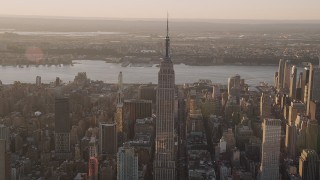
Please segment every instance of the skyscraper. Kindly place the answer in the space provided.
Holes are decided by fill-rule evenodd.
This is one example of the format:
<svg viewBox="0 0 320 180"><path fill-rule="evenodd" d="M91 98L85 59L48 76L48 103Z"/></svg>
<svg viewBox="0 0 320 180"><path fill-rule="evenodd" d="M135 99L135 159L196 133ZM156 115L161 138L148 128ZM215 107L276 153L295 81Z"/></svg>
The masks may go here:
<svg viewBox="0 0 320 180"><path fill-rule="evenodd" d="M260 175L260 179L265 180L280 180L279 169L280 148L281 128L281 120L279 119L264 119L263 124L263 129L262 150L261 165L260 170L261 174Z"/></svg>
<svg viewBox="0 0 320 180"><path fill-rule="evenodd" d="M100 155L104 156L109 155L115 155L117 152L117 137L116 128L116 124L112 123L100 123L99 130L99 135L100 133L99 140L99 151Z"/></svg>
<svg viewBox="0 0 320 180"><path fill-rule="evenodd" d="M118 87L117 98L117 102L115 116L115 120L117 131L117 137L120 142L120 143L124 142L126 138L126 134L124 133L123 120L124 122L123 109L123 96L124 98L123 91L123 76L121 71L118 76Z"/></svg>
<svg viewBox="0 0 320 180"><path fill-rule="evenodd" d="M301 154L300 158L299 159L299 173L302 179L303 180L318 180L319 178L319 160L318 155L315 150L309 149L304 149Z"/></svg>
<svg viewBox="0 0 320 180"><path fill-rule="evenodd" d="M292 99L296 99L296 88L297 74L297 70L296 66L292 66L290 80L290 90L289 95Z"/></svg>
<svg viewBox="0 0 320 180"><path fill-rule="evenodd" d="M304 114L305 112L305 105L303 103L299 102L291 102L291 105L289 107L289 115L287 119L288 120L288 124L295 124L296 119L298 114Z"/></svg>
<svg viewBox="0 0 320 180"><path fill-rule="evenodd" d="M11 145L7 142L9 142L9 128L3 125L0 125L0 179L10 179L11 177L11 155L9 151L10 150L9 145Z"/></svg>
<svg viewBox="0 0 320 180"><path fill-rule="evenodd" d="M284 75L283 88L284 88L286 92L288 92L290 88L290 81L291 73L292 65L290 60L286 60L285 62L284 69Z"/></svg>
<svg viewBox="0 0 320 180"><path fill-rule="evenodd" d="M318 122L319 125L320 123L320 101L310 101L310 119L315 120L319 121Z"/></svg>
<svg viewBox="0 0 320 180"><path fill-rule="evenodd" d="M8 139L9 137L9 128L2 124L0 124L0 139Z"/></svg>
<svg viewBox="0 0 320 180"><path fill-rule="evenodd" d="M175 169L174 146L174 104L175 82L175 75L170 55L170 43L168 23L168 18L167 20L167 35L165 39L166 45L166 51L165 56L160 65L160 70L158 74L158 82L156 104L156 113L157 117L156 122L155 157L154 166L154 180L175 180Z"/></svg>
<svg viewBox="0 0 320 180"><path fill-rule="evenodd" d="M123 125L124 127L123 128L124 130L127 134L128 139L132 139L134 136L134 125L136 121L136 119L146 118L147 117L151 117L152 115L152 101L148 100L143 100L131 99L129 100L125 100L123 104Z"/></svg>
<svg viewBox="0 0 320 180"><path fill-rule="evenodd" d="M117 180L138 180L138 156L135 152L134 148L125 143L123 147L120 147L117 156Z"/></svg>
<svg viewBox="0 0 320 180"><path fill-rule="evenodd" d="M294 159L296 157L297 141L297 128L295 124L291 124L287 123L286 126L286 133L285 146L287 154L287 157Z"/></svg>
<svg viewBox="0 0 320 180"><path fill-rule="evenodd" d="M310 120L310 118L307 122L306 139L306 148L308 149L312 149L317 150L318 146L318 134L319 130L318 123L316 120Z"/></svg>
<svg viewBox="0 0 320 180"><path fill-rule="evenodd" d="M221 95L221 93L220 86L216 84L214 86L213 84L213 89L212 98L214 99L218 99Z"/></svg>
<svg viewBox="0 0 320 180"><path fill-rule="evenodd" d="M310 66L310 70L309 83L308 92L307 109L307 115L309 115L310 111L310 101L313 100L320 100L320 67L318 66L313 66L311 63Z"/></svg>
<svg viewBox="0 0 320 180"><path fill-rule="evenodd" d="M144 100L151 100L154 105L156 102L156 85L152 84L147 84L149 85L141 85L139 88L139 99Z"/></svg>
<svg viewBox="0 0 320 180"><path fill-rule="evenodd" d="M120 72L118 76L118 87L117 100L117 104L122 104L123 102L123 79L122 72Z"/></svg>
<svg viewBox="0 0 320 180"><path fill-rule="evenodd" d="M305 91L306 86L308 86L309 78L309 71L310 73L309 67L304 67L302 74L301 83L301 99L305 104L306 102L304 101Z"/></svg>
<svg viewBox="0 0 320 180"><path fill-rule="evenodd" d="M278 79L277 88L279 89L283 88L284 76L284 69L285 63L284 59L280 59L279 63L278 74Z"/></svg>
<svg viewBox="0 0 320 180"><path fill-rule="evenodd" d="M272 99L269 93L263 92L265 93L262 93L260 101L260 116L262 122L265 118L269 118L271 117L271 113Z"/></svg>
<svg viewBox="0 0 320 180"><path fill-rule="evenodd" d="M230 96L234 96L238 98L239 98L240 94L240 75L235 75L235 76L228 78L228 95Z"/></svg>
<svg viewBox="0 0 320 180"><path fill-rule="evenodd" d="M297 141L297 129L295 123L298 115L300 114L304 114L305 112L305 106L303 103L299 102L291 102L291 104L289 107L289 115L287 119L286 130L286 134L285 145L288 157L292 158L293 160L296 156L296 151L297 145L296 147Z"/></svg>
<svg viewBox="0 0 320 180"><path fill-rule="evenodd" d="M98 161L96 157L90 157L89 160L88 165L89 163L88 178L90 180L98 180L98 172L99 166Z"/></svg>
<svg viewBox="0 0 320 180"><path fill-rule="evenodd" d="M278 87L278 83L279 73L277 72L275 72L274 79L274 85L277 89Z"/></svg>
<svg viewBox="0 0 320 180"><path fill-rule="evenodd" d="M89 142L89 157L96 157L98 156L97 149L96 139L93 135L93 138L92 136Z"/></svg>
<svg viewBox="0 0 320 180"><path fill-rule="evenodd" d="M0 139L0 179L6 179L6 140L2 139Z"/></svg>
<svg viewBox="0 0 320 180"><path fill-rule="evenodd" d="M69 114L69 99L64 97L60 97L55 99L55 149L56 157L59 159L66 159L70 158L70 134L71 124Z"/></svg>
<svg viewBox="0 0 320 180"><path fill-rule="evenodd" d="M36 76L36 86L41 86L41 76Z"/></svg>

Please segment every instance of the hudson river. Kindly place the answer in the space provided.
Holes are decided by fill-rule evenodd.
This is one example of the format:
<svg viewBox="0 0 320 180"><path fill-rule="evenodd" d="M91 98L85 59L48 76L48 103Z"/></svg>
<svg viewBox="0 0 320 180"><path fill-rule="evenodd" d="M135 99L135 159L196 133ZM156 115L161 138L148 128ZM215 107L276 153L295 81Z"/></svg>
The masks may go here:
<svg viewBox="0 0 320 180"><path fill-rule="evenodd" d="M73 81L75 76L79 72L87 72L87 77L93 80L101 80L108 83L116 83L118 74L122 70L124 83L157 83L157 79L159 68L155 66L151 67L123 67L119 64L105 63L104 61L82 60L75 60L73 66L69 65L59 66L21 66L0 66L0 79L3 84L10 84L16 81L27 83L35 83L36 76L41 76L43 83L48 83L54 81L56 77L60 77L63 82ZM182 64L174 65L176 80L176 84L180 84L196 82L200 79L210 79L214 83L218 83L227 84L228 77L238 74L245 79L246 83L250 85L257 85L261 82L265 82L271 84L274 82L274 75L278 68L277 66L237 66L233 65L211 66L189 66Z"/></svg>

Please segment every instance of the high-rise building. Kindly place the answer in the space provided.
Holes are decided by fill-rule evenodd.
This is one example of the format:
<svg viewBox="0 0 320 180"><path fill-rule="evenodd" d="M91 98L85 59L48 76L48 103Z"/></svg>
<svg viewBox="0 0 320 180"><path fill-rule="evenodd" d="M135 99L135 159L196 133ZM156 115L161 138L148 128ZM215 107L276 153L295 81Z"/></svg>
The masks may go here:
<svg viewBox="0 0 320 180"><path fill-rule="evenodd" d="M117 138L119 141L121 145L126 139L126 133L124 133L124 125L123 106L123 97L124 99L123 90L123 76L121 71L118 76L118 87L117 98L117 102L115 116L115 120L117 131Z"/></svg>
<svg viewBox="0 0 320 180"><path fill-rule="evenodd" d="M301 83L301 99L305 104L306 102L304 101L305 91L306 86L308 87L309 78L309 74L310 72L309 67L304 67L302 74Z"/></svg>
<svg viewBox="0 0 320 180"><path fill-rule="evenodd" d="M303 72L300 72L298 76L297 87L297 88L301 88L302 86ZM300 98L302 97L298 97L296 98Z"/></svg>
<svg viewBox="0 0 320 180"><path fill-rule="evenodd" d="M123 125L124 130L127 134L129 139L132 139L134 136L134 126L136 119L146 118L147 117L151 117L152 115L152 101L148 100L141 100L135 99L131 99L129 100L125 100L123 106Z"/></svg>
<svg viewBox="0 0 320 180"><path fill-rule="evenodd" d="M284 59L280 59L279 63L278 74L278 78L277 89L279 89L283 88L284 76L284 71L285 61Z"/></svg>
<svg viewBox="0 0 320 180"><path fill-rule="evenodd" d="M266 118L270 118L271 116L272 99L269 93L263 92L265 93L262 93L260 101L260 118L262 121Z"/></svg>
<svg viewBox="0 0 320 180"><path fill-rule="evenodd" d="M310 119L315 120L319 121L318 122L319 125L320 123L320 101L310 101Z"/></svg>
<svg viewBox="0 0 320 180"><path fill-rule="evenodd" d="M116 179L115 175L116 177L115 171L116 171L115 169L117 168L113 168L113 167L110 163L110 161L106 161L106 163L102 165L99 172L100 176L100 179L98 180L112 180Z"/></svg>
<svg viewBox="0 0 320 180"><path fill-rule="evenodd" d="M70 135L71 123L69 115L69 99L64 97L59 97L55 98L55 148L56 158L61 159L66 159L70 158L71 153L70 144Z"/></svg>
<svg viewBox="0 0 320 180"><path fill-rule="evenodd" d="M300 158L299 159L299 173L302 180L318 180L319 178L319 160L318 155L315 150L309 149L304 149L301 154Z"/></svg>
<svg viewBox="0 0 320 180"><path fill-rule="evenodd" d="M98 180L98 176L99 178L98 174L99 166L98 159L95 157L90 157L89 160L88 165L89 163L88 174L88 180Z"/></svg>
<svg viewBox="0 0 320 180"><path fill-rule="evenodd" d="M307 126L308 120L309 120L307 116L303 114L299 114L296 119L295 125L296 129L296 133L298 133L294 136L296 136L296 152L300 153L302 150L306 148L306 146Z"/></svg>
<svg viewBox="0 0 320 180"><path fill-rule="evenodd" d="M99 151L100 155L104 156L109 155L115 155L117 152L117 137L116 124L112 123L100 123L99 128L99 135L100 133L99 140Z"/></svg>
<svg viewBox="0 0 320 180"><path fill-rule="evenodd" d="M55 86L60 86L61 80L59 77L56 77Z"/></svg>
<svg viewBox="0 0 320 180"><path fill-rule="evenodd" d="M238 98L239 98L240 94L240 75L235 75L235 76L228 78L228 95L230 96L234 96Z"/></svg>
<svg viewBox="0 0 320 180"><path fill-rule="evenodd" d="M213 89L212 98L215 99L219 99L220 95L221 97L221 93L220 86L216 84L214 86L213 84Z"/></svg>
<svg viewBox="0 0 320 180"><path fill-rule="evenodd" d="M318 66L313 66L311 63L310 66L310 71L309 82L308 93L307 110L307 114L309 117L310 109L310 101L313 100L320 100L320 67Z"/></svg>
<svg viewBox="0 0 320 180"><path fill-rule="evenodd" d="M309 90L308 92L309 87L308 83L307 85L305 85L304 89L304 93L303 98L304 96L303 101L306 105L307 108L308 102L308 96Z"/></svg>
<svg viewBox="0 0 320 180"><path fill-rule="evenodd" d="M10 152L9 135L10 135L9 128L1 124L0 125L0 179L11 179L11 156Z"/></svg>
<svg viewBox="0 0 320 180"><path fill-rule="evenodd" d="M297 70L296 66L292 66L290 80L290 86L289 95L292 99L296 99L296 90L297 84L296 86L297 81L296 83L297 79Z"/></svg>
<svg viewBox="0 0 320 180"><path fill-rule="evenodd" d="M138 180L138 156L135 152L134 148L125 143L123 147L120 147L117 156L117 180Z"/></svg>
<svg viewBox="0 0 320 180"><path fill-rule="evenodd" d="M0 127L0 179L3 180L7 179L11 179L11 155L9 149L9 129L6 127L2 125Z"/></svg>
<svg viewBox="0 0 320 180"><path fill-rule="evenodd" d="M122 104L123 102L123 76L121 71L118 76L118 85L117 100L117 104Z"/></svg>
<svg viewBox="0 0 320 180"><path fill-rule="evenodd" d="M97 146L96 139L93 135L93 138L92 136L89 142L89 157L97 157L98 155L97 150Z"/></svg>
<svg viewBox="0 0 320 180"><path fill-rule="evenodd" d="M287 122L286 127L286 133L285 146L287 154L287 157L293 159L296 157L297 139L297 128L295 124L288 124Z"/></svg>
<svg viewBox="0 0 320 180"><path fill-rule="evenodd" d="M290 88L290 83L291 73L292 65L290 60L286 60L285 62L284 71L284 77L283 88L284 88L286 92L288 92Z"/></svg>
<svg viewBox="0 0 320 180"><path fill-rule="evenodd" d="M152 113L152 101L148 100L147 100L130 99L124 101L124 112L127 117L125 118L135 120L141 118L151 117Z"/></svg>
<svg viewBox="0 0 320 180"><path fill-rule="evenodd" d="M275 72L274 77L274 85L277 89L278 86L278 82L279 74L278 72Z"/></svg>
<svg viewBox="0 0 320 180"><path fill-rule="evenodd" d="M117 128L117 133L122 133L124 129L123 128L123 104L117 104L115 116L115 121Z"/></svg>
<svg viewBox="0 0 320 180"><path fill-rule="evenodd" d="M317 150L318 146L318 135L319 131L318 122L315 120L311 120L309 119L307 123L306 136L306 148L308 149L312 149Z"/></svg>
<svg viewBox="0 0 320 180"><path fill-rule="evenodd" d="M291 102L291 104L289 107L289 112L288 121L286 125L286 134L285 145L288 156L288 157L293 159L296 157L296 153L297 135L297 129L295 123L298 115L300 114L304 114L305 110L305 106L303 103L299 102Z"/></svg>
<svg viewBox="0 0 320 180"><path fill-rule="evenodd" d="M234 87L235 82L235 78L234 77L230 77L229 79L228 77L228 96L232 95L234 93L232 92Z"/></svg>
<svg viewBox="0 0 320 180"><path fill-rule="evenodd" d="M299 102L291 102L291 105L289 107L289 115L287 121L288 119L288 124L294 124L298 114L302 114L305 113L305 105L303 103Z"/></svg>
<svg viewBox="0 0 320 180"><path fill-rule="evenodd" d="M41 86L41 76L36 76L36 86Z"/></svg>
<svg viewBox="0 0 320 180"><path fill-rule="evenodd" d="M298 76L298 79L296 89L296 99L302 101L303 101L302 96L302 80L303 74L301 71Z"/></svg>
<svg viewBox="0 0 320 180"><path fill-rule="evenodd" d="M263 129L262 150L261 164L260 171L260 179L265 180L280 180L279 169L280 147L281 131L281 120L279 119L269 119L265 118L263 122Z"/></svg>
<svg viewBox="0 0 320 180"><path fill-rule="evenodd" d="M150 84L147 85L143 85L139 86L139 99L144 100L151 100L154 105L156 102L156 85Z"/></svg>
<svg viewBox="0 0 320 180"><path fill-rule="evenodd" d="M5 140L9 139L10 131L9 133L9 128L2 124L0 124L0 139L7 139Z"/></svg>
<svg viewBox="0 0 320 180"><path fill-rule="evenodd" d="M158 74L158 85L157 89L156 110L156 135L155 156L155 160L153 165L154 169L154 180L175 180L175 164L174 131L174 106L175 84L175 75L170 55L170 42L168 24L168 19L167 21L167 35L165 39L166 45L166 53L164 58L161 62L160 66L160 70Z"/></svg>

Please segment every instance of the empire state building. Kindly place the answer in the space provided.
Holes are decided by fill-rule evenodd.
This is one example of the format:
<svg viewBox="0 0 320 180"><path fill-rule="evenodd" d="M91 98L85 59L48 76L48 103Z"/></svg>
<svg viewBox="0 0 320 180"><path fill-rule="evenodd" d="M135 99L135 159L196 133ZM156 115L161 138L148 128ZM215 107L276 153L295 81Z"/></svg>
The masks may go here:
<svg viewBox="0 0 320 180"><path fill-rule="evenodd" d="M158 74L158 82L156 104L156 113L157 117L156 122L156 137L154 169L154 180L175 180L174 142L174 105L175 83L175 75L172 62L170 56L170 43L168 21L167 17L167 35L165 39L166 49L165 56L160 65L160 70Z"/></svg>

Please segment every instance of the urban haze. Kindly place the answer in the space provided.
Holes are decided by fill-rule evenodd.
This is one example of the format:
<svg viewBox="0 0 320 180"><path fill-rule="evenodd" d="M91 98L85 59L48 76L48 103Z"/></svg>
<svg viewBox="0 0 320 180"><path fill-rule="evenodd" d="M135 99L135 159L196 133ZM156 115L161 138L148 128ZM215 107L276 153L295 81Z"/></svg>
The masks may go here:
<svg viewBox="0 0 320 180"><path fill-rule="evenodd" d="M247 0L232 3L205 0L207 4L191 2L165 1L145 2L91 2L48 2L30 0L29 4L4 1L0 16L0 180L320 180L320 127L320 14L316 10L320 3L312 0L306 4L293 0L291 8L285 6L289 1L252 2ZM87 6L87 12L79 11Z"/></svg>

